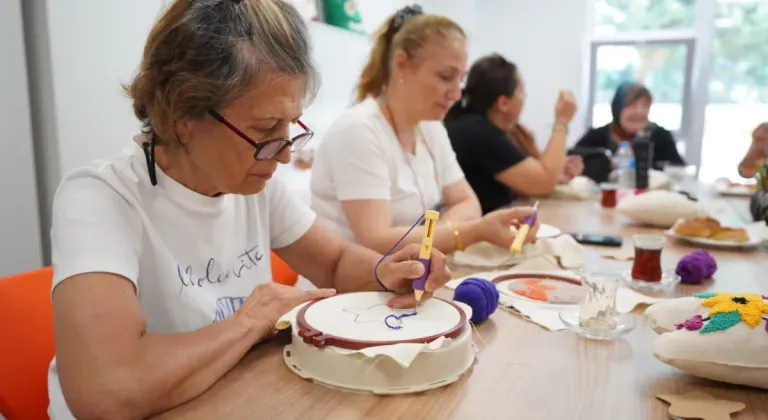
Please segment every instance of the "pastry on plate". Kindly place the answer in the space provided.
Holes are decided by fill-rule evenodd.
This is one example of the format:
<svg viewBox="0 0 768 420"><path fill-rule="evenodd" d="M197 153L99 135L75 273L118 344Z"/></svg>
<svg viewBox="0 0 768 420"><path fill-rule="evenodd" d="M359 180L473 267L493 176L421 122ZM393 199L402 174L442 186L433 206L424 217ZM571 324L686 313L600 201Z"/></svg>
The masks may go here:
<svg viewBox="0 0 768 420"><path fill-rule="evenodd" d="M718 241L722 241L735 242L742 243L749 242L750 239L745 229L727 228L720 228L711 238Z"/></svg>
<svg viewBox="0 0 768 420"><path fill-rule="evenodd" d="M684 221L676 225L674 229L675 233L682 236L692 237L707 238L711 237L722 228L720 224L716 219L706 217L696 218Z"/></svg>

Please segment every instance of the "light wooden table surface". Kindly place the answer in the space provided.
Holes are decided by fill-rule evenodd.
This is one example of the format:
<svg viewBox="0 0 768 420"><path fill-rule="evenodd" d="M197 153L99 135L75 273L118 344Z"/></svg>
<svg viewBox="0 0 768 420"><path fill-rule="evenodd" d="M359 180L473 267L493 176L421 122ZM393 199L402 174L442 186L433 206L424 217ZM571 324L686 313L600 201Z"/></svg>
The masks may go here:
<svg viewBox="0 0 768 420"><path fill-rule="evenodd" d="M473 338L481 349L475 367L457 383L424 394L386 397L340 392L300 379L285 367L282 357L282 344L275 341L259 345L207 392L190 402L158 417L162 419L397 419L444 419L599 420L668 419L667 404L654 397L661 393L683 393L697 389L719 398L744 402L748 408L734 416L735 420L768 419L768 392L695 378L658 361L650 351L655 334L641 315L636 316L637 328L621 340L610 342L589 341L567 331L551 332L504 311L497 311L490 319L478 327ZM570 202L545 200L540 203L540 220L569 232L623 235L628 243L630 234L661 231L636 226L613 211L600 209L595 202ZM748 251L711 251L718 263L716 281L698 287L684 286L677 291L681 296L705 290L767 293L768 256L763 249ZM724 200L702 194L699 199L713 208L722 222L736 226L748 222ZM667 244L662 257L665 266L674 266L678 259L695 248L674 241ZM595 268L626 268L631 263L602 259L597 248L590 248L587 264Z"/></svg>

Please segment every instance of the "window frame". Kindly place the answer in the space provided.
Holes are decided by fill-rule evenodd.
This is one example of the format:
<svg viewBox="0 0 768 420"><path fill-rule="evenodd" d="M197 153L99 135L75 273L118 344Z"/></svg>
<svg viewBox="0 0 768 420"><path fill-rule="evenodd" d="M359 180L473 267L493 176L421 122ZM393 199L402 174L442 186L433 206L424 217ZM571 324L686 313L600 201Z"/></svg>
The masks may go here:
<svg viewBox="0 0 768 420"><path fill-rule="evenodd" d="M585 0L587 11L587 27L586 46L589 50L589 59L585 60L589 78L585 80L588 99L586 117L587 126L591 128L594 103L594 88L596 81L596 50L600 45L649 43L655 41L664 43L687 40L693 40L693 47L689 52L686 65L691 67L686 72L686 91L684 98L681 127L674 133L681 153L690 165L696 165L696 177L700 172L705 128L706 110L709 100L709 84L711 77L714 47L713 42L716 35L715 22L719 0L697 0L694 5L694 21L691 28L678 29L616 32L611 34L595 34L594 16L595 12L595 0Z"/></svg>
<svg viewBox="0 0 768 420"><path fill-rule="evenodd" d="M600 47L607 46L634 46L638 47L671 46L677 46L682 45L686 47L686 53L684 74L681 123L679 129L672 131L676 138L688 138L691 125L691 114L689 104L691 103L694 62L697 42L694 35L688 34L681 34L676 31L674 35L662 36L648 36L627 34L630 36L613 37L598 39L594 39L590 44L589 84L586 117L586 127L593 127L593 114L596 101L595 88L597 81L597 54Z"/></svg>

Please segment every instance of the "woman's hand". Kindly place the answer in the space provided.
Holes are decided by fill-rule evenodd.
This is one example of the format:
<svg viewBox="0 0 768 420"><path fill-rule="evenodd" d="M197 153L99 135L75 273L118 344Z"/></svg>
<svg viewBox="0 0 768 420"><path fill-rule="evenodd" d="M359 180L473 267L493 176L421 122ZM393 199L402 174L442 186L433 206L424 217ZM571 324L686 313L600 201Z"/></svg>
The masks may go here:
<svg viewBox="0 0 768 420"><path fill-rule="evenodd" d="M478 221L474 231L480 242L485 241L506 249L511 246L517 234L510 229L514 226L519 228L525 218L533 213L534 209L531 207L516 207L508 209L502 209L486 214L483 218ZM525 243L534 243L540 224L537 217L534 223L526 237Z"/></svg>
<svg viewBox="0 0 768 420"><path fill-rule="evenodd" d="M577 106L574 97L570 91L561 91L555 105L555 123L566 124L570 123L577 110Z"/></svg>
<svg viewBox="0 0 768 420"><path fill-rule="evenodd" d="M768 156L766 156L768 145L768 123L762 123L755 128L752 133L752 142L747 152L739 164L738 169L739 174L745 178L750 178L755 176L759 170L760 165Z"/></svg>
<svg viewBox="0 0 768 420"><path fill-rule="evenodd" d="M379 280L389 289L397 294L387 303L394 308L410 308L415 306L416 302L412 285L413 280L420 278L424 273L424 265L418 261L421 246L417 244L410 244L399 251L385 258L378 267L377 272ZM446 264L446 256L439 251L433 248L431 252L429 272L426 279L425 290L422 301L430 297L433 292L443 286L451 279L452 275Z"/></svg>
<svg viewBox="0 0 768 420"><path fill-rule="evenodd" d="M562 173L559 182L560 184L564 184L570 182L574 178L582 174L584 169L584 165L582 157L577 155L571 155L566 158Z"/></svg>
<svg viewBox="0 0 768 420"><path fill-rule="evenodd" d="M234 315L244 321L249 328L258 332L259 337L266 337L274 330L277 323L280 318L298 305L312 300L330 297L337 292L333 289L326 289L302 290L298 288L271 282L257 285L243 304Z"/></svg>
<svg viewBox="0 0 768 420"><path fill-rule="evenodd" d="M766 149L768 146L768 123L762 123L756 127L753 131L752 136L752 143L751 148L757 152L759 151L762 158L765 158Z"/></svg>

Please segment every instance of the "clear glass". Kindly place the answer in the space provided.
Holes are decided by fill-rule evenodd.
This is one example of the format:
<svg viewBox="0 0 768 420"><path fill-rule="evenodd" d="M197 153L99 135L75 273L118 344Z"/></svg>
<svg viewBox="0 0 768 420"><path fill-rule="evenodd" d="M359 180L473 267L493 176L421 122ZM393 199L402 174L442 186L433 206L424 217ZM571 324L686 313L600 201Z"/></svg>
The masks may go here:
<svg viewBox="0 0 768 420"><path fill-rule="evenodd" d="M679 29L688 29L693 27L695 15L695 0L595 0L593 8L594 24L593 29L595 33L604 35L620 32L650 30Z"/></svg>
<svg viewBox="0 0 768 420"><path fill-rule="evenodd" d="M707 104L702 148L700 179L705 182L710 182L722 176L734 181L740 180L737 167L750 145L752 132L759 123L768 120L768 52L766 41L768 37L768 2L764 0L718 0L715 24L712 64L709 88L709 103Z"/></svg>
<svg viewBox="0 0 768 420"><path fill-rule="evenodd" d="M583 287L587 288L587 293L581 305L579 313L579 323L582 328L600 331L612 331L618 326L618 313L616 309L616 299L619 283L619 274L608 271L581 271L579 274L583 283Z"/></svg>
<svg viewBox="0 0 768 420"><path fill-rule="evenodd" d="M592 119L593 127L599 127L612 121L611 102L618 86L623 82L637 80L645 84L653 94L654 98L649 117L651 121L671 131L677 131L681 128L686 79L686 60L689 44L671 42L666 44L644 45L602 45L597 48L596 67L596 78Z"/></svg>

